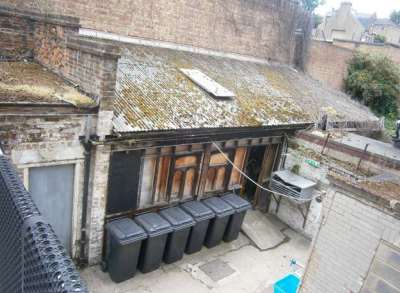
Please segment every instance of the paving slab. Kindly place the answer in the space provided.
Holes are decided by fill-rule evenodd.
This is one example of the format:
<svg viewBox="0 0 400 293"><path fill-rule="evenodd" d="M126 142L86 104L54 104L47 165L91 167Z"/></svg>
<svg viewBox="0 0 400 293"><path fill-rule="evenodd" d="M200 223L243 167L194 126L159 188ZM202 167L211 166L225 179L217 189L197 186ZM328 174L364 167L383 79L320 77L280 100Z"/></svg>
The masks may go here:
<svg viewBox="0 0 400 293"><path fill-rule="evenodd" d="M112 282L108 274L101 271L100 266L89 267L82 271L82 277L87 283L91 293L147 293L151 292L198 293L273 293L272 284L286 275L290 270L290 261L293 257L301 263L306 263L309 252L310 242L293 231L283 230L288 233L290 240L273 249L262 251L251 244L250 240L241 232L238 239L229 243L224 243L211 249L204 247L200 252L190 255L185 255L182 260L170 265L162 265L160 269L147 274L138 273L134 278L118 284Z"/></svg>
<svg viewBox="0 0 400 293"><path fill-rule="evenodd" d="M281 231L282 228L285 228L285 225L280 222L275 218L267 217L260 211L249 210L246 215L242 228L242 231L251 239L258 249L262 250L266 250L274 248L283 243L286 239L286 237Z"/></svg>
<svg viewBox="0 0 400 293"><path fill-rule="evenodd" d="M199 267L203 272L215 282L221 281L223 279L234 274L235 270L227 263L219 259L216 259L204 264Z"/></svg>

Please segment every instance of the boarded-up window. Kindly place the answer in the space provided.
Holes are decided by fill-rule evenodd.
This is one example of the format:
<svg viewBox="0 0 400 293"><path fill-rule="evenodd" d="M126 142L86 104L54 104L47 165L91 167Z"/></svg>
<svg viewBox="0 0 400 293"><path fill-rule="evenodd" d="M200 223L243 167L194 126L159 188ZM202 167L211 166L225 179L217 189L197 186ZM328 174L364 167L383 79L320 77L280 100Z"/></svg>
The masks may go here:
<svg viewBox="0 0 400 293"><path fill-rule="evenodd" d="M189 155L174 155L171 148L164 148L159 151L159 156L146 157L143 162L143 168L141 186L140 208L145 208L157 204L177 201L194 198L197 186L200 164L202 156L202 152L196 152ZM188 151L188 147L180 148L180 150Z"/></svg>
<svg viewBox="0 0 400 293"><path fill-rule="evenodd" d="M212 192L223 191L226 189L228 176L230 171L229 168L229 163L227 159L230 155L227 153L221 154L223 153L213 153L210 158L210 162L208 167L206 183L205 188L205 192Z"/></svg>
<svg viewBox="0 0 400 293"><path fill-rule="evenodd" d="M109 180L107 202L107 214L112 214L126 212L137 209L137 203L140 190L138 190L140 176L140 171L142 160L142 151L133 151L131 152L116 152L111 155L111 158L109 174Z"/></svg>
<svg viewBox="0 0 400 293"><path fill-rule="evenodd" d="M196 155L188 155L188 156L175 157L174 170L174 174L172 182L171 194L171 201L173 201L190 198L195 195L195 188L197 185L197 176L198 178L200 156Z"/></svg>
<svg viewBox="0 0 400 293"><path fill-rule="evenodd" d="M157 179L155 189L155 194L154 198L155 202L163 202L167 201L167 185L168 179L171 160L172 159L168 156L163 156L159 158L158 162L158 166Z"/></svg>
<svg viewBox="0 0 400 293"><path fill-rule="evenodd" d="M235 154L234 165L240 169L241 170L243 170L246 156L247 148L243 147L236 149ZM241 174L236 168L233 168L232 171L230 179L229 186L232 188L240 186L241 182L242 175Z"/></svg>

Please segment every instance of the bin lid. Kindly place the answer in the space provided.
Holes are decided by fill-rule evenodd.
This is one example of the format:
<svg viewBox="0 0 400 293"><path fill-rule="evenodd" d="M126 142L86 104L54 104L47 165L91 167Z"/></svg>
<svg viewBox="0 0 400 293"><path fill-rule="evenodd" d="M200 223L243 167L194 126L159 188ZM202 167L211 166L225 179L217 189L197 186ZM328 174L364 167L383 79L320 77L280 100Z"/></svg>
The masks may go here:
<svg viewBox="0 0 400 293"><path fill-rule="evenodd" d="M156 213L148 213L136 217L135 220L139 225L143 227L148 234L149 237L153 237L172 232L172 228L170 224L163 218L158 214Z"/></svg>
<svg viewBox="0 0 400 293"><path fill-rule="evenodd" d="M222 217L230 215L234 213L235 212L233 208L231 206L221 199L217 197L213 197L203 200L203 203L213 211L216 215L216 217Z"/></svg>
<svg viewBox="0 0 400 293"><path fill-rule="evenodd" d="M251 208L251 204L246 200L234 194L229 194L222 197L220 198L223 200L233 207L236 211L237 212L241 212L247 210Z"/></svg>
<svg viewBox="0 0 400 293"><path fill-rule="evenodd" d="M184 203L181 206L182 209L193 217L195 221L201 221L210 219L214 217L215 215L213 211L200 201L192 201Z"/></svg>
<svg viewBox="0 0 400 293"><path fill-rule="evenodd" d="M147 235L143 228L138 225L131 219L126 218L115 220L106 224L106 228L111 237L113 237L121 244L127 244L147 238Z"/></svg>
<svg viewBox="0 0 400 293"><path fill-rule="evenodd" d="M180 230L189 227L194 226L195 222L191 216L178 207L172 207L160 211L159 214L167 220L172 226L174 230Z"/></svg>

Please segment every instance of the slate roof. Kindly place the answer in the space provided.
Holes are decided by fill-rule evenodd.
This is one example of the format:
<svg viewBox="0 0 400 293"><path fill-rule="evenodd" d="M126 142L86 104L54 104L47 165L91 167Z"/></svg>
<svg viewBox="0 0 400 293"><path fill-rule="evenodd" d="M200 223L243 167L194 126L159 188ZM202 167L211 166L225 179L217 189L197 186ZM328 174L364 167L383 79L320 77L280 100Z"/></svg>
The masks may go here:
<svg viewBox="0 0 400 293"><path fill-rule="evenodd" d="M375 15L361 14L357 14L355 15L358 20L363 26L366 30L376 21L376 17L373 16Z"/></svg>
<svg viewBox="0 0 400 293"><path fill-rule="evenodd" d="M220 128L257 127L277 125L290 125L318 121L323 113L329 113L330 119L336 121L369 121L378 119L367 108L353 101L343 93L325 88L320 83L289 67L258 62L252 62L168 49L136 45L131 45L125 52L119 62L117 78L116 97L114 107L115 115L113 123L115 132L131 132L204 128ZM181 72L181 68L200 70L226 88L236 94L235 98L223 100L216 99L196 85Z"/></svg>
<svg viewBox="0 0 400 293"><path fill-rule="evenodd" d="M38 105L60 105L73 106L81 108L88 108L96 106L97 102L85 95L66 83L63 79L36 63L24 62L0 62L0 104L15 105L33 104Z"/></svg>
<svg viewBox="0 0 400 293"><path fill-rule="evenodd" d="M373 24L373 25L388 26L397 26L392 20L388 19L377 19Z"/></svg>

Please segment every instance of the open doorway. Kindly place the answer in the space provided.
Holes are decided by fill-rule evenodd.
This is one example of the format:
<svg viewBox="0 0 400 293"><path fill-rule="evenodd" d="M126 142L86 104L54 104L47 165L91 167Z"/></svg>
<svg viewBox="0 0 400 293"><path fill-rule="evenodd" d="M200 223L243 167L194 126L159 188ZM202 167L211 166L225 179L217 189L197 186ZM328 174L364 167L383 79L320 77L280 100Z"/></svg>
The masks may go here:
<svg viewBox="0 0 400 293"><path fill-rule="evenodd" d="M255 146L250 148L249 152L249 156L247 162L245 170L247 175L256 182L258 181L262 167L263 160L266 148L266 146ZM245 187L245 194L248 200L252 203L254 203L257 186L249 180L246 180Z"/></svg>

